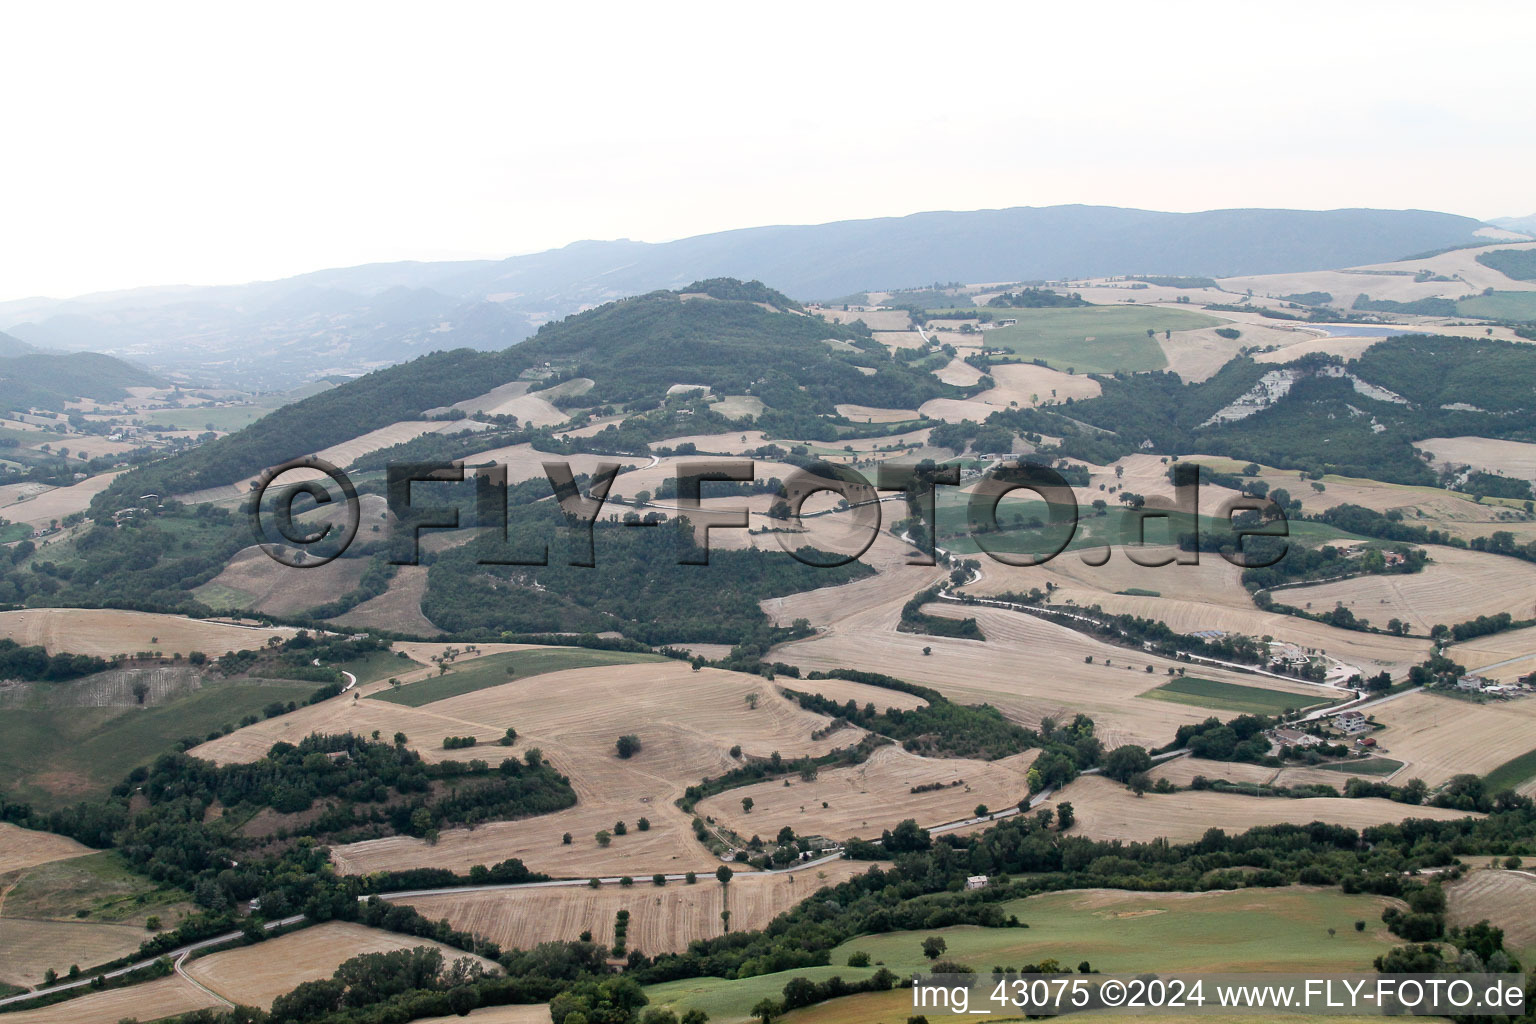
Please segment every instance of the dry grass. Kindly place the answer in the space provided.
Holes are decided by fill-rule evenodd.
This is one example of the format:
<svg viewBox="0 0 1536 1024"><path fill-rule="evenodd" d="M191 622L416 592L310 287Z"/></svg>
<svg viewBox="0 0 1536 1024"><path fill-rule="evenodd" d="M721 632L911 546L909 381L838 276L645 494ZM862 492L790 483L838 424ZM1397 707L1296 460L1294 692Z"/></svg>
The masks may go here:
<svg viewBox="0 0 1536 1024"><path fill-rule="evenodd" d="M1413 806L1382 799L1309 798L1299 799L1245 796L1207 791L1162 795L1151 793L1139 798L1125 788L1100 776L1083 776L1052 795L1046 806L1066 801L1072 803L1078 821L1071 833L1093 838L1145 842L1163 837L1174 843L1195 841L1214 826L1233 834L1262 825L1319 821L1358 829L1413 818L1446 820L1468 816L1463 812L1431 807Z"/></svg>
<svg viewBox="0 0 1536 1024"><path fill-rule="evenodd" d="M1524 962L1536 947L1536 875L1524 871L1484 869L1474 871L1445 887L1448 904L1448 919L1451 924L1463 927L1486 920L1505 930L1505 945L1518 952Z"/></svg>
<svg viewBox="0 0 1536 1024"><path fill-rule="evenodd" d="M29 830L7 822L0 822L0 875L91 853L90 849L71 839L51 833Z"/></svg>
<svg viewBox="0 0 1536 1024"><path fill-rule="evenodd" d="M297 631L289 627L243 626L221 621L191 619L175 615L104 609L40 609L0 612L0 635L24 645L42 645L52 654L60 651L106 657L116 654L153 650L167 655L198 650L214 658L230 651L260 648L271 636L291 636Z"/></svg>
<svg viewBox="0 0 1536 1024"><path fill-rule="evenodd" d="M473 428L475 424L469 420L447 421L411 421L407 420L394 423L374 430L321 450L317 454L320 458L344 468L365 455L406 442L427 433L451 433ZM292 479L296 480L300 477L295 474Z"/></svg>
<svg viewBox="0 0 1536 1024"><path fill-rule="evenodd" d="M1492 439L1474 436L1461 436L1446 438L1428 438L1414 443L1416 447L1431 453L1438 462L1465 465L1527 480L1536 479L1536 444Z"/></svg>
<svg viewBox="0 0 1536 1024"><path fill-rule="evenodd" d="M0 918L0 979L13 983L31 986L43 984L47 970L54 969L62 977L72 964L85 967L109 961L133 952L150 936L143 928L131 925Z"/></svg>
<svg viewBox="0 0 1536 1024"><path fill-rule="evenodd" d="M1536 747L1536 701L1530 698L1482 704L1467 700L1417 691L1371 709L1374 719L1388 728L1375 734L1382 754L1406 763L1397 780L1419 777L1434 788L1457 774L1471 773L1481 775Z"/></svg>
<svg viewBox="0 0 1536 1024"><path fill-rule="evenodd" d="M441 632L421 611L421 604L426 592L428 570L426 566L399 566L385 593L361 603L348 612L329 621L351 627L372 627L408 634L431 636Z"/></svg>
<svg viewBox="0 0 1536 1024"><path fill-rule="evenodd" d="M91 993L48 1007L5 1014L6 1024L116 1024L125 1019L152 1021L218 1005L217 1001L183 978L174 975L123 988Z"/></svg>
<svg viewBox="0 0 1536 1024"><path fill-rule="evenodd" d="M995 810L1015 804L1028 793L1027 772L1039 751L1031 751L991 762L969 759L939 759L920 757L895 746L881 747L862 765L822 771L814 781L806 782L796 777L786 786L780 781L767 781L712 797L698 804L697 812L722 824L741 835L771 837L787 824L799 835L818 835L838 840L854 837L873 838L910 817L927 827L971 816L977 804L983 803ZM912 795L911 787L940 783L946 788ZM754 800L752 813L743 812L741 801L746 797Z"/></svg>
<svg viewBox="0 0 1536 1024"><path fill-rule="evenodd" d="M344 922L329 922L286 935L256 945L210 955L188 962L184 970L192 979L231 1002L268 1009L275 998L290 991L303 982L329 978L343 961L361 954L399 950L425 946L441 950L446 964L470 954L432 941ZM487 967L493 966L487 961L479 961Z"/></svg>
<svg viewBox="0 0 1536 1024"><path fill-rule="evenodd" d="M662 871L713 870L717 862L692 836L690 818L672 805L686 787L707 776L718 776L736 764L728 750L739 743L744 754L765 757L777 750L787 758L821 753L858 740L860 730L840 731L821 741L809 738L829 720L800 709L759 677L709 669L693 672L686 663L671 661L551 673L412 709L379 701L341 702L337 723L304 724L303 733L325 726L336 732L352 717L387 734L399 727L411 738L435 743L444 735L475 735L487 742L512 725L520 734L512 755L535 746L570 779L579 801L575 807L550 815L445 832L434 847L414 838L394 837L343 846L332 851L339 868L350 873L416 866L466 868L518 856L532 869L566 877ZM613 743L624 733L638 733L644 749L630 760L617 759ZM593 837L623 819L629 831L605 849ZM436 759L447 755L419 743L424 755ZM646 833L635 828L640 816L652 822ZM572 846L561 845L566 831L576 838ZM216 747L240 736L239 732L207 746ZM756 709L746 699L755 693Z"/></svg>
<svg viewBox="0 0 1536 1024"><path fill-rule="evenodd" d="M333 600L356 587L369 563L366 558L338 558L319 566L292 568L276 561L254 544L236 553L218 575L192 592L193 596L215 608L225 607L259 611L266 614L289 616Z"/></svg>
<svg viewBox="0 0 1536 1024"><path fill-rule="evenodd" d="M467 1017L461 1016L436 1017L417 1020L416 1024L467 1024L550 1024L551 1018L548 1004L514 1005L480 1008L470 1012Z"/></svg>
<svg viewBox="0 0 1536 1024"><path fill-rule="evenodd" d="M1415 632L1426 635L1434 624L1450 624L1507 611L1519 620L1536 618L1536 565L1503 556L1436 545L1429 549L1432 562L1419 573L1365 576L1281 591L1276 598L1288 604L1319 611L1341 604L1372 624L1384 627L1390 618L1399 618Z"/></svg>
<svg viewBox="0 0 1536 1024"><path fill-rule="evenodd" d="M739 875L725 888L708 872L701 872L697 884L674 881L658 889L645 877L638 877L634 886L532 888L440 895L403 901L432 920L446 920L454 927L490 939L506 949L527 949L545 941L573 941L586 930L600 946L613 945L615 916L620 909L629 909L628 947L652 955L684 951L692 941L718 937L723 933L720 911L730 909L732 931L759 929L824 886L836 884L870 869L869 863L835 861L807 871Z"/></svg>

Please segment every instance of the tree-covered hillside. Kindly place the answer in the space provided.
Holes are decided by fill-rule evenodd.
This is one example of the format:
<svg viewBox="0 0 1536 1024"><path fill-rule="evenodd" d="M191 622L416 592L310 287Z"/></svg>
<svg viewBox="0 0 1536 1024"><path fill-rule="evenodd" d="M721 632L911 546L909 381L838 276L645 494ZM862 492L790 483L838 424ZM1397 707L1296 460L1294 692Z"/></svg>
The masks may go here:
<svg viewBox="0 0 1536 1024"><path fill-rule="evenodd" d="M797 304L759 283L717 279L619 301L545 325L533 339L500 352L452 351L435 353L374 373L290 405L236 433L181 456L127 473L99 499L98 509L116 508L128 497L146 493L175 494L228 483L398 421L421 417L426 411L466 400L524 376L536 388L576 375L596 382L589 392L560 400L566 407L656 408L675 384L703 384L718 394L754 395L769 408L755 425L787 432L811 417L833 414L836 403L913 407L931 398L963 392L893 359L859 327L832 324L799 312Z"/></svg>
<svg viewBox="0 0 1536 1024"><path fill-rule="evenodd" d="M164 383L145 369L107 355L89 352L63 354L27 350L24 344L6 336L0 336L0 352L18 354L0 355L0 411L23 410L29 408L62 410L68 400L79 397L109 402L124 397L128 387L158 385Z"/></svg>

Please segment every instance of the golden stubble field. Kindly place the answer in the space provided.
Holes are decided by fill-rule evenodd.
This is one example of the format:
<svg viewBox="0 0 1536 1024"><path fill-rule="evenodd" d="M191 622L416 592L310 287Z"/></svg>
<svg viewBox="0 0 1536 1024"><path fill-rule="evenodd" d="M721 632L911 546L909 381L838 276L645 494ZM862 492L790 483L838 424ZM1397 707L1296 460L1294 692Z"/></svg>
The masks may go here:
<svg viewBox="0 0 1536 1024"><path fill-rule="evenodd" d="M218 1001L184 978L173 975L124 988L90 993L49 1007L4 1014L7 1024L116 1024L126 1019L151 1021L220 1005Z"/></svg>
<svg viewBox="0 0 1536 1024"><path fill-rule="evenodd" d="M1442 546L1428 546L1431 563L1418 573L1366 576L1281 590L1276 595L1277 600L1318 612L1340 605L1381 628L1393 617L1402 620L1413 632L1427 634L1434 624L1448 625L1508 611L1517 620L1536 619L1536 565L1509 557Z"/></svg>
<svg viewBox="0 0 1536 1024"><path fill-rule="evenodd" d="M233 1003L269 1009L274 998L287 993L303 982L329 978L343 961L358 955L424 947L439 949L446 963L463 958L475 960L488 969L495 967L490 962L430 940L372 928L348 922L329 922L253 945L188 961L184 969L189 978Z"/></svg>
<svg viewBox="0 0 1536 1024"><path fill-rule="evenodd" d="M1232 834L1262 825L1319 821L1358 829L1413 818L1447 820L1469 816L1465 812L1399 803L1384 799L1254 797L1208 791L1136 796L1128 789L1100 776L1083 776L1052 795L1045 806L1071 802L1077 819L1071 833L1093 838L1145 842L1161 838L1177 843L1198 840L1209 828L1218 827Z"/></svg>
<svg viewBox="0 0 1536 1024"><path fill-rule="evenodd" d="M519 733L514 747L487 746L469 757L521 756L535 746L569 779L579 798L575 807L549 815L444 832L435 845L403 836L338 846L332 856L340 869L351 874L421 865L461 870L518 856L532 869L561 877L715 870L716 860L693 836L690 817L673 805L687 786L741 764L728 751L739 744L745 757L821 755L834 747L858 742L860 729L841 730L819 741L810 737L829 720L802 710L760 677L711 669L694 672L686 662L666 662L553 672L412 709L364 698L354 708L342 707L329 731L345 728L350 716L388 735L399 727L429 759L467 756L435 748L443 735L475 735L488 745L512 725ZM627 761L616 757L615 739L628 732L639 735L644 749ZM606 849L593 837L622 819L629 828ZM640 817L650 820L648 832L636 828ZM561 842L567 831L574 837L570 847Z"/></svg>
<svg viewBox="0 0 1536 1024"><path fill-rule="evenodd" d="M926 827L970 817L979 803L995 811L1016 804L1028 793L1027 772L1040 751L1032 750L990 762L973 759L920 757L893 745L880 748L864 764L821 771L813 782L792 777L788 786L776 779L716 795L700 802L696 811L744 836L773 837L785 825L804 837L818 835L839 841L854 837L869 839L909 818ZM917 794L911 788L938 783L945 788ZM750 814L743 809L741 800L749 798L755 802Z"/></svg>
<svg viewBox="0 0 1536 1024"><path fill-rule="evenodd" d="M53 833L34 831L6 822L0 822L0 875L91 853L90 849L71 839Z"/></svg>
<svg viewBox="0 0 1536 1024"><path fill-rule="evenodd" d="M1480 704L1472 700L1420 692L1412 692L1369 709L1371 716L1386 728L1374 734L1385 756L1405 762L1395 781L1418 777L1433 788L1461 773L1483 775L1507 761L1536 749L1536 699L1531 697Z"/></svg>
<svg viewBox="0 0 1536 1024"><path fill-rule="evenodd" d="M980 641L902 632L897 629L904 596L895 596L882 603L871 602L834 619L822 635L777 647L770 657L807 670L854 666L934 687L953 700L965 703L990 703L1018 721L1034 727L1045 716L1067 721L1079 711L1095 719L1099 737L1110 747L1124 743L1158 746L1170 740L1178 725L1201 720L1212 713L1196 707L1155 700L1136 700L1138 695L1167 681L1168 669L1191 666L1113 646L1025 613L939 601L923 606L926 613L949 618L975 617L987 640ZM1200 666L1199 676L1242 685L1256 685L1310 695L1327 692L1319 687ZM849 590L869 580L837 589Z"/></svg>
<svg viewBox="0 0 1536 1024"><path fill-rule="evenodd" d="M298 632L295 628L278 626L244 626L216 620L201 620L166 614L108 609L37 608L0 613L0 635L24 646L41 645L51 653L63 651L109 658L116 654L152 650L167 655L201 650L212 658L230 651L261 648L273 636L286 638Z"/></svg>
<svg viewBox="0 0 1536 1024"><path fill-rule="evenodd" d="M446 920L454 927L490 939L506 949L528 949L545 941L573 941L589 930L595 943L612 946L616 913L626 908L631 914L627 935L628 947L652 955L684 951L692 941L723 935L721 911L729 908L731 931L758 930L824 886L834 885L869 870L870 863L839 860L801 871L739 874L723 887L710 871L701 872L695 885L676 880L657 888L648 877L637 877L634 887L541 887L439 895L401 900L432 920Z"/></svg>
<svg viewBox="0 0 1536 1024"><path fill-rule="evenodd" d="M1474 871L1446 886L1448 920L1453 925L1464 927L1485 920L1505 930L1505 947L1516 951L1526 964L1531 953L1536 951L1536 875L1524 870L1484 869Z"/></svg>
<svg viewBox="0 0 1536 1024"><path fill-rule="evenodd" d="M47 969L53 969L63 976L72 964L84 967L106 962L134 952L150 935L144 928L132 925L45 920L36 920L0 917L0 981L31 986L43 985ZM6 884L0 879L0 891Z"/></svg>

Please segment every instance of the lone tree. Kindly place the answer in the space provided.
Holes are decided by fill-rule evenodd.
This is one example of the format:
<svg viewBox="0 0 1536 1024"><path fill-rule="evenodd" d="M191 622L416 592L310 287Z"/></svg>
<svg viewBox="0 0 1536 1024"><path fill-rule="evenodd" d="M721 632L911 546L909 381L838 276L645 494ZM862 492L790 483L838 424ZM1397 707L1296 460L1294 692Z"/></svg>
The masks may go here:
<svg viewBox="0 0 1536 1024"><path fill-rule="evenodd" d="M754 805L754 800L750 797L746 797L741 800L744 813L750 813Z"/></svg>
<svg viewBox="0 0 1536 1024"><path fill-rule="evenodd" d="M733 872L731 868L725 865L722 865L717 868L715 874L719 882L723 885L728 885L733 877Z"/></svg>
<svg viewBox="0 0 1536 1024"><path fill-rule="evenodd" d="M1104 763L1104 773L1114 779L1123 783L1129 782L1132 776L1150 771L1152 764L1150 756L1144 748L1136 745L1123 745L1110 752Z"/></svg>
<svg viewBox="0 0 1536 1024"><path fill-rule="evenodd" d="M1061 831L1065 831L1071 828L1075 821L1075 813L1071 803L1065 801L1056 806L1058 829Z"/></svg>
<svg viewBox="0 0 1536 1024"><path fill-rule="evenodd" d="M144 704L150 689L149 684L145 681L141 679L136 681L132 684L131 691L138 704Z"/></svg>
<svg viewBox="0 0 1536 1024"><path fill-rule="evenodd" d="M937 936L931 936L923 940L921 947L926 959L935 960L947 950L947 944L944 938Z"/></svg>
<svg viewBox="0 0 1536 1024"><path fill-rule="evenodd" d="M764 1024L769 1024L781 1014L783 1008L780 1002L769 997L765 997L752 1007L750 1012L753 1017L757 1018Z"/></svg>
<svg viewBox="0 0 1536 1024"><path fill-rule="evenodd" d="M617 755L622 759L629 759L642 749L641 739L633 734L626 734L617 739L616 744Z"/></svg>

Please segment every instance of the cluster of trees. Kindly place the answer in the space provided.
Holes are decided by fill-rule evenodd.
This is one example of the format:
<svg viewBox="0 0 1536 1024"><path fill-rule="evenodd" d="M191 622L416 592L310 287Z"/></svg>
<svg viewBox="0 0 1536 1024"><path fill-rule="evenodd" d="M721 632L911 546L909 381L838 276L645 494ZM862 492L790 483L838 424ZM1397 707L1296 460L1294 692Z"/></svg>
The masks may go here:
<svg viewBox="0 0 1536 1024"><path fill-rule="evenodd" d="M1327 544L1313 549L1290 543L1287 538L1252 536L1245 540L1244 549L1252 555L1255 562L1272 564L1244 569L1241 578L1244 586L1253 591L1289 584L1355 575L1402 574L1420 572L1430 559L1423 549L1401 544L1353 549L1337 548ZM1387 551L1396 554L1400 558L1390 564L1386 560ZM1271 555L1282 555L1273 561Z"/></svg>
<svg viewBox="0 0 1536 1024"><path fill-rule="evenodd" d="M807 710L845 722L900 742L906 750L932 757L959 757L993 760L1038 747L1066 758L1068 775L1051 782L1067 782L1080 770L1097 764L1103 745L1094 737L1092 720L1081 714L1068 726L1043 733L1013 723L990 705L960 705L941 698L914 709L887 708L879 711L872 702L860 707L852 699L842 705L821 695L785 690Z"/></svg>
<svg viewBox="0 0 1536 1024"><path fill-rule="evenodd" d="M937 585L916 595L904 604L897 629L906 632L978 640L986 639L974 617L956 619L931 615L922 611L923 605L937 600L940 589Z"/></svg>
<svg viewBox="0 0 1536 1024"><path fill-rule="evenodd" d="M834 567L814 566L786 553L754 549L708 551L708 564L682 564L685 560L704 561L705 555L685 517L639 530L609 519L593 525L592 567L571 566L563 536L555 537L551 502L534 509L512 509L509 531L533 558L542 554L548 537L548 565L490 565L479 562L488 552L479 540L430 556L428 590L421 609L435 624L471 639L499 639L502 633L604 632L611 629L645 643L680 642L736 643L768 624L760 600L863 578L874 571L857 561ZM807 550L806 560L828 564L832 556Z"/></svg>
<svg viewBox="0 0 1536 1024"><path fill-rule="evenodd" d="M1010 308L1043 308L1076 307L1092 305L1075 292L1063 294L1049 288L1039 287L1026 287L1016 292L1004 292L994 297L986 304L991 307Z"/></svg>
<svg viewBox="0 0 1536 1024"><path fill-rule="evenodd" d="M109 664L99 657L61 652L51 655L41 646L23 646L8 638L0 638L0 679L35 681L58 681L76 678L104 670Z"/></svg>

